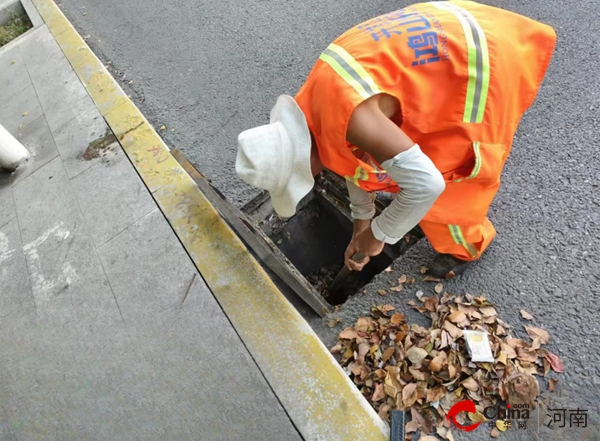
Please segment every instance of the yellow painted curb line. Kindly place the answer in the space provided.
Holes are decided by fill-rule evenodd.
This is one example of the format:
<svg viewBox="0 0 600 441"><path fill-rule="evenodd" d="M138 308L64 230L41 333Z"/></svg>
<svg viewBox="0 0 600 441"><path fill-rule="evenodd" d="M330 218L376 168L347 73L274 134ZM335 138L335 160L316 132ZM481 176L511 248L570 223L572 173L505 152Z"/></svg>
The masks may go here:
<svg viewBox="0 0 600 441"><path fill-rule="evenodd" d="M348 440L383 441L389 439L389 426L382 421L349 379L312 329L275 286L257 262L180 165L171 155L167 146L93 53L52 0L32 0L40 14L122 146L232 323L305 440L327 441Z"/></svg>

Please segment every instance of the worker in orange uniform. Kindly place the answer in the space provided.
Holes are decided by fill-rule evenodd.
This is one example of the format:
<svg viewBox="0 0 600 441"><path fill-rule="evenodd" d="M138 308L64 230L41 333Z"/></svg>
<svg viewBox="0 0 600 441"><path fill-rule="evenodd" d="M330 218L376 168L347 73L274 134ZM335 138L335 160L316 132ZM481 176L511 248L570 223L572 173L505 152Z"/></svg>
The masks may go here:
<svg viewBox="0 0 600 441"><path fill-rule="evenodd" d="M295 98L281 95L271 113L270 124L244 131L238 137L237 173L245 182L269 191L276 212L283 217L293 216L298 202L313 188L315 175L325 167L346 179L354 222L354 233L345 255L346 266L360 271L370 258L382 252L385 243L394 244L418 224L438 254L427 269L432 276L449 278L464 271L469 263L478 260L497 234L487 215L489 207L499 188L500 176L521 117L534 101L555 47L556 35L551 27L515 13L470 1L455 0L415 4L357 25L340 36L324 50ZM374 197L377 191L397 193L390 205L375 219ZM358 250L368 257L357 263L350 259Z"/></svg>

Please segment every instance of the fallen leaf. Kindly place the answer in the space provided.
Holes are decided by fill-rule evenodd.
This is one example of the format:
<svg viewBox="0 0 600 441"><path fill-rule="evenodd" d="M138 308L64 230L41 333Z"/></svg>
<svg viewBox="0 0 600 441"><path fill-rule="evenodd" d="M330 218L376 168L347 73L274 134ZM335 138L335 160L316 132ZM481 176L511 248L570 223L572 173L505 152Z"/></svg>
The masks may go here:
<svg viewBox="0 0 600 441"><path fill-rule="evenodd" d="M131 80L127 83L130 85L133 84L133 80Z"/></svg>
<svg viewBox="0 0 600 441"><path fill-rule="evenodd" d="M373 395L371 399L374 402L380 401L387 397L386 396L386 395L383 384L377 383L375 383L375 389Z"/></svg>
<svg viewBox="0 0 600 441"><path fill-rule="evenodd" d="M440 282L444 279L437 278L430 275L428 275L424 277L423 282Z"/></svg>
<svg viewBox="0 0 600 441"><path fill-rule="evenodd" d="M543 374L545 378L548 374L551 368L551 364L550 363L546 358L542 358L543 368Z"/></svg>
<svg viewBox="0 0 600 441"><path fill-rule="evenodd" d="M531 338L532 340L536 338L536 337L540 339L541 344L546 344L549 342L550 336L548 332L542 329L536 327L524 326L527 333Z"/></svg>
<svg viewBox="0 0 600 441"><path fill-rule="evenodd" d="M450 364L448 367L449 378L451 379L455 378L457 371L454 365Z"/></svg>
<svg viewBox="0 0 600 441"><path fill-rule="evenodd" d="M500 337L506 335L506 331L502 326L498 325L497 327L496 325L496 335Z"/></svg>
<svg viewBox="0 0 600 441"><path fill-rule="evenodd" d="M380 289L379 291L378 289L378 293L383 296L384 296L388 293L384 290Z"/></svg>
<svg viewBox="0 0 600 441"><path fill-rule="evenodd" d="M524 341L525 340L519 339L511 338L507 338L505 341L507 345L514 349L518 347L525 347L529 345Z"/></svg>
<svg viewBox="0 0 600 441"><path fill-rule="evenodd" d="M370 318L364 317L360 317L357 321L357 323L355 327L356 331L361 332L367 332L370 326L371 322Z"/></svg>
<svg viewBox="0 0 600 441"><path fill-rule="evenodd" d="M379 308L382 312L386 313L396 309L394 306L387 304L380 307Z"/></svg>
<svg viewBox="0 0 600 441"><path fill-rule="evenodd" d="M507 363L507 356L506 352L502 351L501 351L497 359L498 362L504 364L502 365L506 365Z"/></svg>
<svg viewBox="0 0 600 441"><path fill-rule="evenodd" d="M407 277L406 275L402 275L398 280L398 283L402 284L406 282L408 278Z"/></svg>
<svg viewBox="0 0 600 441"><path fill-rule="evenodd" d="M470 420L471 421L475 423L484 422L488 421L487 420L487 418L481 413L477 411L478 412L472 413L469 412L467 413Z"/></svg>
<svg viewBox="0 0 600 441"><path fill-rule="evenodd" d="M443 326L446 331L452 336L452 338L456 339L462 336L462 331L457 327L448 321L445 321Z"/></svg>
<svg viewBox="0 0 600 441"><path fill-rule="evenodd" d="M431 403L439 400L444 396L446 392L446 388L443 386L438 386L432 389L428 389L426 397L427 402Z"/></svg>
<svg viewBox="0 0 600 441"><path fill-rule="evenodd" d="M391 272L392 271L391 267L392 266L388 267L383 271L387 272Z"/></svg>
<svg viewBox="0 0 600 441"><path fill-rule="evenodd" d="M522 361L526 361L532 363L536 363L538 358L537 354L528 351L524 348L517 348L516 350L517 354L517 358Z"/></svg>
<svg viewBox="0 0 600 441"><path fill-rule="evenodd" d="M414 364L418 364L421 363L424 358L428 355L426 351L423 349L415 347L411 347L406 353L407 358Z"/></svg>
<svg viewBox="0 0 600 441"><path fill-rule="evenodd" d="M439 294L443 291L443 285L442 283L438 283L434 288L434 291Z"/></svg>
<svg viewBox="0 0 600 441"><path fill-rule="evenodd" d="M526 404L533 405L539 394L539 384L536 378L530 374L522 372L517 372L510 376L507 381L507 387L509 394L509 402L512 404Z"/></svg>
<svg viewBox="0 0 600 441"><path fill-rule="evenodd" d="M431 312L435 312L437 309L439 303L439 299L437 295L433 297L429 298L424 302L424 306L427 310Z"/></svg>
<svg viewBox="0 0 600 441"><path fill-rule="evenodd" d="M11 63L11 64L15 64L16 62L16 60L12 60Z"/></svg>
<svg viewBox="0 0 600 441"><path fill-rule="evenodd" d="M28 115L28 111L26 111L22 113L22 116L25 117Z"/></svg>
<svg viewBox="0 0 600 441"><path fill-rule="evenodd" d="M461 311L456 311L448 316L448 320L449 320L453 323L460 323L466 320L466 318L467 318L465 313Z"/></svg>
<svg viewBox="0 0 600 441"><path fill-rule="evenodd" d="M437 427L436 430L437 434L439 435L446 440L450 441L454 441L454 438L452 432L447 428L443 426L439 427Z"/></svg>
<svg viewBox="0 0 600 441"><path fill-rule="evenodd" d="M426 381L426 374L417 369L413 368L409 368L409 371L415 380L420 381Z"/></svg>
<svg viewBox="0 0 600 441"><path fill-rule="evenodd" d="M521 311L520 309L520 313L522 317L523 318L527 320L533 320L533 316L528 312L527 311L522 309Z"/></svg>
<svg viewBox="0 0 600 441"><path fill-rule="evenodd" d="M166 131L166 126L164 125L163 124L160 128L160 130L164 131L165 129Z"/></svg>
<svg viewBox="0 0 600 441"><path fill-rule="evenodd" d="M328 324L329 327L332 328L334 327L341 322L341 319L339 318L334 318L336 319L332 319Z"/></svg>
<svg viewBox="0 0 600 441"><path fill-rule="evenodd" d="M445 352L441 352L436 356L434 357L429 366L429 369L433 372L437 372L441 371L444 361L446 361L447 357L446 353Z"/></svg>
<svg viewBox="0 0 600 441"><path fill-rule="evenodd" d="M369 343L361 343L358 348L358 353L359 357L364 356L371 351L371 347Z"/></svg>
<svg viewBox="0 0 600 441"><path fill-rule="evenodd" d="M394 352L394 348L393 347L389 347L383 352L382 356L382 360L384 363L386 362L393 356Z"/></svg>
<svg viewBox="0 0 600 441"><path fill-rule="evenodd" d="M553 392L556 390L556 386L559 381L558 379L549 379L549 391Z"/></svg>
<svg viewBox="0 0 600 441"><path fill-rule="evenodd" d="M388 420L389 418L389 412L392 408L392 406L386 403L387 404L382 404L380 408L378 413L380 417L384 420Z"/></svg>
<svg viewBox="0 0 600 441"><path fill-rule="evenodd" d="M545 357L548 361L555 372L562 373L564 370L564 366L562 360L556 355L548 351L547 355Z"/></svg>
<svg viewBox="0 0 600 441"><path fill-rule="evenodd" d="M465 388L471 391L477 392L478 391L480 387L478 382L472 376L470 377L469 377L461 383Z"/></svg>
<svg viewBox="0 0 600 441"><path fill-rule="evenodd" d="M340 339L350 340L355 339L358 337L357 331L350 327L348 327L341 331L338 337Z"/></svg>
<svg viewBox="0 0 600 441"><path fill-rule="evenodd" d="M330 351L332 354L341 353L344 348L341 342L338 342L335 346L330 349Z"/></svg>
<svg viewBox="0 0 600 441"><path fill-rule="evenodd" d="M401 292L403 290L403 286L402 285L398 285L400 286L392 287L391 286L390 290L396 292Z"/></svg>
<svg viewBox="0 0 600 441"><path fill-rule="evenodd" d="M511 424L511 422L507 420L502 420L498 419L500 420L496 420L496 427L499 431L504 432L510 428Z"/></svg>
<svg viewBox="0 0 600 441"><path fill-rule="evenodd" d="M420 268L420 272L421 274L425 274L426 273L428 268L426 267L428 266L421 266Z"/></svg>
<svg viewBox="0 0 600 441"><path fill-rule="evenodd" d="M411 433L415 432L420 428L420 424L419 422L415 420L412 420L406 424L405 428L405 432L407 433ZM419 438L422 439L423 439L423 437Z"/></svg>
<svg viewBox="0 0 600 441"><path fill-rule="evenodd" d="M391 323L394 324L399 324L405 319L405 315L400 313L395 313L397 314L393 314L391 318Z"/></svg>
<svg viewBox="0 0 600 441"><path fill-rule="evenodd" d="M500 434L500 432L497 427L494 427L491 432L490 435L492 438L498 438Z"/></svg>
<svg viewBox="0 0 600 441"><path fill-rule="evenodd" d="M416 402L417 396L417 383L410 383L402 389L402 399L403 403L406 407L410 407Z"/></svg>
<svg viewBox="0 0 600 441"><path fill-rule="evenodd" d="M531 347L527 350L530 352L531 352L535 351L541 347L541 342L540 338L536 337L535 339L534 337Z"/></svg>
<svg viewBox="0 0 600 441"><path fill-rule="evenodd" d="M492 306L485 306L479 308L483 315L487 317L492 317L497 315L497 313L496 309Z"/></svg>

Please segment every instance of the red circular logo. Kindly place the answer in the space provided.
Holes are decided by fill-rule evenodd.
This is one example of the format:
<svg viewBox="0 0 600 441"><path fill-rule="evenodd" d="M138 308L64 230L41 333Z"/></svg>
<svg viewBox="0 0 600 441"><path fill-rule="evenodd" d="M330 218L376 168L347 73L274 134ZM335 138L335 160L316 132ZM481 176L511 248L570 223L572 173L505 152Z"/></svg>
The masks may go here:
<svg viewBox="0 0 600 441"><path fill-rule="evenodd" d="M464 426L458 423L455 418L459 413L463 412L476 413L476 406L474 402L470 400L464 400L457 403L451 407L446 417L449 420L459 429L465 431L472 431L476 429L481 423L480 422L466 426Z"/></svg>

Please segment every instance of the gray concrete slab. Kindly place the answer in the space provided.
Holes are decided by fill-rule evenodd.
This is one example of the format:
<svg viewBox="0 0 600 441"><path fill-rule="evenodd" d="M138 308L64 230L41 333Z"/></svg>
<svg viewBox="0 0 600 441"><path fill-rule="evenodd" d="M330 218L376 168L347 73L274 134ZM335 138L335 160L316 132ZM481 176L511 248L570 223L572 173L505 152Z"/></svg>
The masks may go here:
<svg viewBox="0 0 600 441"><path fill-rule="evenodd" d="M59 327L75 323L83 329L108 326L120 321L119 310L92 241L86 229L74 194L59 157L14 187L15 200L20 223L24 250L28 263L39 319Z"/></svg>
<svg viewBox="0 0 600 441"><path fill-rule="evenodd" d="M37 29L35 29L23 38L19 43L20 48L28 69L39 68L45 64L47 60L55 56L62 54L60 47L49 31L45 24Z"/></svg>
<svg viewBox="0 0 600 441"><path fill-rule="evenodd" d="M109 240L156 208L154 201L118 143L114 142L110 147L110 154L106 156L98 163L73 179L73 185L91 236L96 246L100 247Z"/></svg>
<svg viewBox="0 0 600 441"><path fill-rule="evenodd" d="M56 51L56 42L37 34L31 34L20 46L29 73L50 127L54 131L72 119L91 109L95 106L84 87L79 80L68 61L63 55L60 48Z"/></svg>
<svg viewBox="0 0 600 441"><path fill-rule="evenodd" d="M0 51L0 100L3 101L11 95L17 93L31 85L31 83L27 69L23 60L19 46L15 46L7 50Z"/></svg>
<svg viewBox="0 0 600 441"><path fill-rule="evenodd" d="M2 105L0 108L0 122L13 136L17 136L18 132L26 126L43 115L43 111L35 90L34 86L31 85L20 91L0 98Z"/></svg>
<svg viewBox="0 0 600 441"><path fill-rule="evenodd" d="M0 170L0 208L1 206L0 215L0 227L4 226L7 223L11 220L16 217L16 209L14 203L14 199L11 186L10 185L10 180L11 174L5 171Z"/></svg>
<svg viewBox="0 0 600 441"><path fill-rule="evenodd" d="M156 209L99 248L99 253L117 299L125 322L129 325L139 327L147 327L151 330L165 332L172 323L184 298L193 278L197 277L195 268L177 240L175 235L161 212Z"/></svg>
<svg viewBox="0 0 600 441"><path fill-rule="evenodd" d="M72 179L95 164L104 160L110 160L112 150L97 151L97 155L92 151L84 157L83 156L94 142L106 136L109 130L107 125L97 108L94 107L71 120L53 132L54 138L68 175Z"/></svg>
<svg viewBox="0 0 600 441"><path fill-rule="evenodd" d="M36 307L32 291L27 264L23 250L17 218L13 219L0 227L0 332L4 332L8 327L22 331L32 325L36 317Z"/></svg>
<svg viewBox="0 0 600 441"><path fill-rule="evenodd" d="M26 161L15 171L11 177L12 186L14 185L33 173L55 158L59 155L55 142L44 115L38 118L17 132L15 137L31 154L31 158Z"/></svg>
<svg viewBox="0 0 600 441"><path fill-rule="evenodd" d="M36 332L19 339L20 347L0 340L0 348L3 352L3 368L0 372L4 400L0 404L0 417L4 413L3 429L14 437L5 439L80 441L179 440L225 441L236 440L261 441L301 441L237 337L216 305L198 281L192 289L177 323L168 335L149 335L121 327L90 334L60 330L45 334L46 328L38 325ZM209 338L217 331L220 338Z"/></svg>

